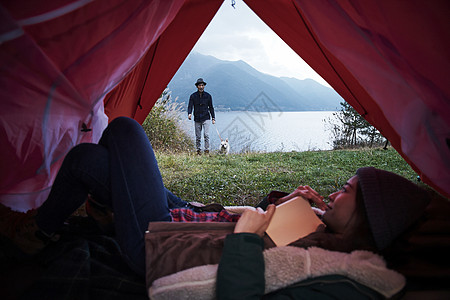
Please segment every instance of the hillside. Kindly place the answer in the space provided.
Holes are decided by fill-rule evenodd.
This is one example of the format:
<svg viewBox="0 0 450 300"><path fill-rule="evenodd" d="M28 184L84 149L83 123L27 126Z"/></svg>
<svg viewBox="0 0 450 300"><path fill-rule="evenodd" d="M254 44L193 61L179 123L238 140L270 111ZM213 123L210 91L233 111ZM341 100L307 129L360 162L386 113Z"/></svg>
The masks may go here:
<svg viewBox="0 0 450 300"><path fill-rule="evenodd" d="M191 53L187 58L168 85L173 97L178 97L178 102L187 104L190 94L197 90L194 85L197 78L202 77L207 82L206 91L212 94L215 110L245 110L268 111L314 111L335 110L340 107L340 102L344 100L332 89L322 85L311 79L302 80L284 77L280 78L259 72L243 61L223 61L211 56L207 56L197 53Z"/></svg>

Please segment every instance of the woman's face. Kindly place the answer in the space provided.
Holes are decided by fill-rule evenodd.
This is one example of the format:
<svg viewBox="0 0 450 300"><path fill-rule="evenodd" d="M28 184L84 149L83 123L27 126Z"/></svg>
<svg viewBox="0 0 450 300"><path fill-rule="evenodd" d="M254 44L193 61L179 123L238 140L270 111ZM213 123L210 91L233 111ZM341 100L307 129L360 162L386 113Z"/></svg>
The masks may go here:
<svg viewBox="0 0 450 300"><path fill-rule="evenodd" d="M330 200L329 208L323 216L323 222L334 232L340 234L344 233L344 232L348 226L353 226L352 217L355 211L356 205L356 195L358 180L357 175L348 180L342 189L328 196Z"/></svg>

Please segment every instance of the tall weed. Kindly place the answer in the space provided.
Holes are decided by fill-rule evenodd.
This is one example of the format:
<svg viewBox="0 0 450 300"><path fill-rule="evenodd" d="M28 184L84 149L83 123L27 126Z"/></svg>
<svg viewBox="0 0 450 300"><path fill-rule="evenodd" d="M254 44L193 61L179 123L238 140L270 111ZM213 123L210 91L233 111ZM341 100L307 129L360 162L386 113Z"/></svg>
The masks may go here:
<svg viewBox="0 0 450 300"><path fill-rule="evenodd" d="M142 125L155 151L159 151L172 153L176 153L193 151L194 147L194 142L183 127L179 116L182 114L182 107L180 103L172 100L171 93L167 88L157 101Z"/></svg>

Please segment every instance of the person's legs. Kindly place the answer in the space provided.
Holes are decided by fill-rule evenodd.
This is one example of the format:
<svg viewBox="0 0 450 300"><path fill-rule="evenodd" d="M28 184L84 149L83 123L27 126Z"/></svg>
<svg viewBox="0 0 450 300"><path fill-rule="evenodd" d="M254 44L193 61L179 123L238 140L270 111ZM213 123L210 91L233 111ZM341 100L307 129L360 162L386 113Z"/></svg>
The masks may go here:
<svg viewBox="0 0 450 300"><path fill-rule="evenodd" d="M196 148L198 152L201 151L201 138L202 122L195 122L195 128L196 144Z"/></svg>
<svg viewBox="0 0 450 300"><path fill-rule="evenodd" d="M115 230L118 242L130 266L138 273L145 274L145 260L144 235L150 221L172 221L168 206L167 195L152 147L141 125L132 119L121 117L112 121L104 132L99 144L106 147L109 153L112 207L114 212Z"/></svg>
<svg viewBox="0 0 450 300"><path fill-rule="evenodd" d="M33 235L35 230L39 229L45 233L50 234L58 230L66 219L86 200L88 193L92 194L96 201L113 207L115 228L117 240L130 267L143 276L145 272L144 234L148 226L148 221L172 221L168 205L167 191L164 186L151 145L141 126L134 120L127 118L118 118L110 123L103 134L100 145L90 144L81 144L73 148L67 155L60 169L48 198L39 209L36 216L33 212L28 219L36 224L39 228L27 230L24 234ZM5 215L13 215L19 217L24 213L12 212L5 207ZM34 248L39 249L41 244Z"/></svg>
<svg viewBox="0 0 450 300"><path fill-rule="evenodd" d="M210 120L207 120L203 122L204 136L205 147L205 151L209 151L209 136Z"/></svg>
<svg viewBox="0 0 450 300"><path fill-rule="evenodd" d="M187 207L189 203L183 200L172 193L171 191L167 190L167 196L168 204L170 209L175 208Z"/></svg>
<svg viewBox="0 0 450 300"><path fill-rule="evenodd" d="M84 203L89 192L95 194L98 199L105 201L110 198L109 181L109 158L106 148L93 144L82 144L73 148L66 156L55 180L49 196L42 206L37 209L30 210L26 213L14 211L0 204L0 235L12 249L13 253L34 255L43 249L49 241L58 238L52 234L59 230L67 218Z"/></svg>
<svg viewBox="0 0 450 300"><path fill-rule="evenodd" d="M71 149L66 156L53 184L51 191L47 199L39 208L36 217L36 222L39 228L47 234L51 234L60 229L66 219L85 202L89 191L100 201L104 203L110 203L109 156L107 149L101 145L87 144L80 144Z"/></svg>

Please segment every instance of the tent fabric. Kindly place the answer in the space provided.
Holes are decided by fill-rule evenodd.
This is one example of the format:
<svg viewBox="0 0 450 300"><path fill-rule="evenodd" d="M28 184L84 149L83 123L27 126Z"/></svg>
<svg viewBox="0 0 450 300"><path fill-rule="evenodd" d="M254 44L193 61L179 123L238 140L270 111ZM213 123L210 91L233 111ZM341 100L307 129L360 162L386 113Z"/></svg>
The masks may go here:
<svg viewBox="0 0 450 300"><path fill-rule="evenodd" d="M221 5L222 1L178 0L169 1L111 0L92 1L88 0L55 0L44 2L7 1L0 4L0 58L2 62L0 73L0 124L0 202L15 209L24 211L39 206L46 198L64 156L75 145L82 142L97 142L108 121L104 109L112 117L120 115L135 117L142 121L175 72ZM142 110L136 113L136 97L145 82L142 97ZM103 103L107 94L113 90L115 97L106 97L106 109ZM148 73L150 81L141 78Z"/></svg>
<svg viewBox="0 0 450 300"><path fill-rule="evenodd" d="M176 17L159 37L151 46L143 58L121 83L105 97L105 111L110 120L122 115L132 117L142 124L156 101L167 86L171 79L185 59L222 4L223 0L205 1L186 1L186 2L181 8Z"/></svg>
<svg viewBox="0 0 450 300"><path fill-rule="evenodd" d="M15 209L24 210L38 206L44 201L63 158L70 148L79 143L97 141L108 120L118 116L130 116L142 122L222 3L222 0L152 0L52 0L43 2L3 1L0 5L0 98L0 202ZM247 5L314 69L348 102L385 136L425 182L446 196L450 196L450 87L447 83L450 68L449 45L450 24L447 20L450 10L449 1L392 1L386 0L356 1L246 0Z"/></svg>
<svg viewBox="0 0 450 300"><path fill-rule="evenodd" d="M426 182L445 195L450 196L450 86L448 82L450 66L450 24L448 20L450 5L448 1L331 1L326 0L312 1L245 0L248 6L318 73L349 103L387 138L393 146L422 178Z"/></svg>

